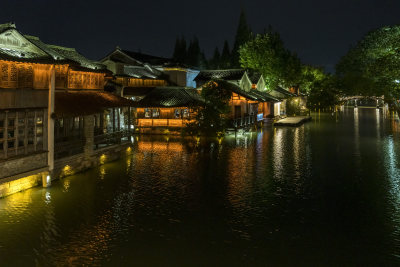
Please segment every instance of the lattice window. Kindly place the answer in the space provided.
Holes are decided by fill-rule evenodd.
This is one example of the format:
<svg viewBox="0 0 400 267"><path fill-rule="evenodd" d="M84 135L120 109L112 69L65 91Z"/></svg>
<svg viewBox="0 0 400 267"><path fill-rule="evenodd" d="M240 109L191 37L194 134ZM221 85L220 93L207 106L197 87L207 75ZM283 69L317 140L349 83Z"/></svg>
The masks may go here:
<svg viewBox="0 0 400 267"><path fill-rule="evenodd" d="M21 88L32 88L33 84L33 70L32 66L23 64L19 64L21 65L18 65L18 87Z"/></svg>
<svg viewBox="0 0 400 267"><path fill-rule="evenodd" d="M15 63L2 63L1 66L1 76L0 85L1 87L10 88L16 88L17 86L18 75L18 71L17 67Z"/></svg>

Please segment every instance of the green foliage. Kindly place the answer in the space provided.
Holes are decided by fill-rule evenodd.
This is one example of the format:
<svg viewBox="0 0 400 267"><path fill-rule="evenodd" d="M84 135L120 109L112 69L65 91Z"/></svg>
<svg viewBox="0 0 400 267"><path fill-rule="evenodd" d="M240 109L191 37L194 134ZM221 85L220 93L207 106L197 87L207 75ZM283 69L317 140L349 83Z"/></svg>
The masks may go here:
<svg viewBox="0 0 400 267"><path fill-rule="evenodd" d="M326 75L323 79L315 81L311 86L307 100L307 107L312 110L319 109L326 109L332 107L339 104L339 98L340 92L339 88L338 81L335 76Z"/></svg>
<svg viewBox="0 0 400 267"><path fill-rule="evenodd" d="M309 65L303 65L301 70L302 74L300 85L300 87L301 91L308 94L311 90L312 87L314 83L322 80L326 78L327 76L321 68L317 68Z"/></svg>
<svg viewBox="0 0 400 267"><path fill-rule="evenodd" d="M341 79L343 92L348 95L380 96L385 95L385 99L392 102L396 99L400 99L400 85L398 81L400 80L400 26L388 26L370 32L344 55L336 66L337 75Z"/></svg>
<svg viewBox="0 0 400 267"><path fill-rule="evenodd" d="M263 74L265 78L267 88L272 89L281 86L285 87L298 86L301 81L301 63L296 54L293 53L286 49L278 33L270 30L264 34L259 34L253 39L241 46L239 50L240 56L240 63L243 68L255 70Z"/></svg>
<svg viewBox="0 0 400 267"><path fill-rule="evenodd" d="M218 82L211 81L203 86L201 94L205 101L204 105L197 108L195 122L189 123L186 128L187 133L191 135L198 136L202 135L205 136L217 136L223 133L226 129L228 120L227 115L230 111L229 101L231 97L231 92L227 90Z"/></svg>

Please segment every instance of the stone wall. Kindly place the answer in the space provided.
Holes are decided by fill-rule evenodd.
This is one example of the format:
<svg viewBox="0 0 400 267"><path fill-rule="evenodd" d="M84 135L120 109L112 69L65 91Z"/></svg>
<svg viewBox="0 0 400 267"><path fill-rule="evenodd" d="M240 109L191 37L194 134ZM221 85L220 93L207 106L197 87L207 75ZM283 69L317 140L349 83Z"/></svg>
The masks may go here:
<svg viewBox="0 0 400 267"><path fill-rule="evenodd" d="M8 178L6 182L2 182L0 179L0 198L22 191L42 184L42 175L47 175L47 172L43 172L36 174L27 176L22 178L9 181Z"/></svg>
<svg viewBox="0 0 400 267"><path fill-rule="evenodd" d="M127 154L128 147L131 147L131 143L116 145L93 151L92 155L88 155L85 153L78 154L73 156L60 159L55 161L54 171L53 172L52 179L56 179L64 177L75 174L100 165L113 161L117 160L123 156Z"/></svg>
<svg viewBox="0 0 400 267"><path fill-rule="evenodd" d="M13 176L19 174L42 168L47 166L47 152L41 152L25 156L17 157L9 159L0 162L0 184L1 182L1 178L5 178Z"/></svg>

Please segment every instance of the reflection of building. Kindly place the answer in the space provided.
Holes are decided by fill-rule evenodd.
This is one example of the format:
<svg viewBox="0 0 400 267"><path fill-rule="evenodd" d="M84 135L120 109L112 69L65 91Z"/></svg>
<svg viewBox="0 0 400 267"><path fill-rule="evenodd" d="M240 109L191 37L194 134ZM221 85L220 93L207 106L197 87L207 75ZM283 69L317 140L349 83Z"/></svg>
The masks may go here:
<svg viewBox="0 0 400 267"><path fill-rule="evenodd" d="M104 85L109 73L103 65L89 60L78 53L75 49L45 44L37 37L22 35L16 28L14 24L0 24L0 197L41 183L45 184L62 172L64 162L68 165L69 173L74 172L92 166L97 155L95 149L101 146L122 142L120 136L108 136L124 129L129 129L129 123L128 119L118 115L128 110L131 102L123 98L112 95L103 91Z"/></svg>
<svg viewBox="0 0 400 267"><path fill-rule="evenodd" d="M274 114L274 103L278 103L280 101L268 93L265 89L265 82L262 75L255 73L250 74L246 71L241 69L235 69L231 70L211 70L201 71L195 80L200 87L212 80L218 83L228 90L232 91L232 97L230 102L231 108L231 116L234 121L234 126L238 127L249 124L253 124Z"/></svg>

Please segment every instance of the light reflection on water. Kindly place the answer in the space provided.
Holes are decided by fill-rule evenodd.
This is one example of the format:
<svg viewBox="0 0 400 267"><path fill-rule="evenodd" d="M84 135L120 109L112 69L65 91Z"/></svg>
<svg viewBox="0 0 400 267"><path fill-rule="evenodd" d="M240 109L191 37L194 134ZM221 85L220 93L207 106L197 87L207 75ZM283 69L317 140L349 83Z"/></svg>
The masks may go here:
<svg viewBox="0 0 400 267"><path fill-rule="evenodd" d="M193 141L176 137L135 137L133 154L119 161L101 166L88 172L61 179L48 189L37 188L25 191L0 200L0 265L53 265L102 265L177 266L200 265L399 265L400 247L400 138L399 122L374 109L344 109L340 115L314 114L315 120L298 128L276 128L221 139Z"/></svg>

